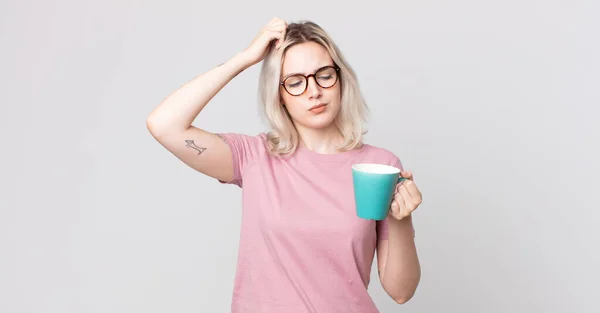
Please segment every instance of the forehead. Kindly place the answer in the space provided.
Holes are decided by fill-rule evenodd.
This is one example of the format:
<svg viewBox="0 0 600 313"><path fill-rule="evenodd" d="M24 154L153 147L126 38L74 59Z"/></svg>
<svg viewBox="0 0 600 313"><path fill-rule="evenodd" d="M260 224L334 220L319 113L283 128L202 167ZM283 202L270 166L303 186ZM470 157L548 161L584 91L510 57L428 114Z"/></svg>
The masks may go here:
<svg viewBox="0 0 600 313"><path fill-rule="evenodd" d="M293 73L302 73L307 74L312 73L319 68L328 65L333 65L333 62L326 48L314 42L307 42L298 44L291 47L286 51L283 65L282 66L282 75L284 76Z"/></svg>

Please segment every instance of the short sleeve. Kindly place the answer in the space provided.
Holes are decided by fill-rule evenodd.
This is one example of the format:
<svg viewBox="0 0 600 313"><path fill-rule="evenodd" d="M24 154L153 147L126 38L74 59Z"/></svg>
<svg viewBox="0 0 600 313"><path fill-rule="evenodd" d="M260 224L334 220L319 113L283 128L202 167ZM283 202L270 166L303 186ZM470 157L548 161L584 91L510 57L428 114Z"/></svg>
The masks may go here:
<svg viewBox="0 0 600 313"><path fill-rule="evenodd" d="M224 184L234 184L240 187L243 187L243 177L244 171L254 163L265 149L264 138L261 134L253 136L249 135L234 133L219 133L219 135L230 148L232 156L233 178L229 181L224 181L220 180L218 181Z"/></svg>
<svg viewBox="0 0 600 313"><path fill-rule="evenodd" d="M402 172L404 169L402 163L398 157L394 155L390 165L400 169Z"/></svg>

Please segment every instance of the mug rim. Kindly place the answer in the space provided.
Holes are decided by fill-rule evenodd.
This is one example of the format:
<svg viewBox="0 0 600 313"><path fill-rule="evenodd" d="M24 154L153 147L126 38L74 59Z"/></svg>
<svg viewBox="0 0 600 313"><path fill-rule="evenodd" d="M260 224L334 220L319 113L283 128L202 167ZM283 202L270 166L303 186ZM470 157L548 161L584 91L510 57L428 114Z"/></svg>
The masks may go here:
<svg viewBox="0 0 600 313"><path fill-rule="evenodd" d="M380 174L397 174L401 172L401 170L394 166L384 164L372 163L358 163L352 165L352 169L361 172L365 173Z"/></svg>

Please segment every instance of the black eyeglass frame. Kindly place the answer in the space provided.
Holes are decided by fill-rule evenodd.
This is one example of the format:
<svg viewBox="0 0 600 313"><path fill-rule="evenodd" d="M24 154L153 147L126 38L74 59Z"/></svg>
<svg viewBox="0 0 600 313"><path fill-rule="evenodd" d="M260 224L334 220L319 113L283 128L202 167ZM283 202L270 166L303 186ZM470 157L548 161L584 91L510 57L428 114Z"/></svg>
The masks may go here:
<svg viewBox="0 0 600 313"><path fill-rule="evenodd" d="M299 96L303 94L307 90L310 76L314 78L316 84L322 88L327 89L334 87L336 85L340 78L340 69L338 66L334 65L330 65L319 68L313 74L305 75L301 74L297 74L291 75L285 78L280 84L284 89L286 92L292 96ZM321 86L315 76L318 73L323 70L328 68L333 68L336 72L335 82L329 87L325 87ZM297 76L303 76L305 80L305 84L304 89L301 93L297 94L293 94L288 91L285 85L285 83L288 79L292 77L296 77Z"/></svg>

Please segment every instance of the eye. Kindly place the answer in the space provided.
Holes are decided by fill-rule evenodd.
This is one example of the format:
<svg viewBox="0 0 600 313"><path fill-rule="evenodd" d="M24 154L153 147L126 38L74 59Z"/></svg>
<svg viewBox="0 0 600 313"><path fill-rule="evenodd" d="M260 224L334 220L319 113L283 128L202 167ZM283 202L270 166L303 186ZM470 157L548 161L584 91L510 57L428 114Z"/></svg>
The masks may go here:
<svg viewBox="0 0 600 313"><path fill-rule="evenodd" d="M290 88L295 87L301 86L304 82L304 77L298 76L292 76L288 78L287 78L285 82L285 85Z"/></svg>

